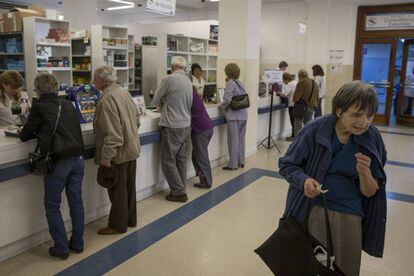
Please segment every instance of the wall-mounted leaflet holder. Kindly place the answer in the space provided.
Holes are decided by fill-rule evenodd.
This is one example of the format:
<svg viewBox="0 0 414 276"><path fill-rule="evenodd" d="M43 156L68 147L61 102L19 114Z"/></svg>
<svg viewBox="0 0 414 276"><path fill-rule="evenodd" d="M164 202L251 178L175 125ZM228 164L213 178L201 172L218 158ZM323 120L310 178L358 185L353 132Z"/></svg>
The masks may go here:
<svg viewBox="0 0 414 276"><path fill-rule="evenodd" d="M99 100L101 94L99 90L92 85L88 84L83 85L78 87L74 87L68 88L67 92L71 100L78 112L78 116L80 123L88 123L93 121L95 114L96 105Z"/></svg>

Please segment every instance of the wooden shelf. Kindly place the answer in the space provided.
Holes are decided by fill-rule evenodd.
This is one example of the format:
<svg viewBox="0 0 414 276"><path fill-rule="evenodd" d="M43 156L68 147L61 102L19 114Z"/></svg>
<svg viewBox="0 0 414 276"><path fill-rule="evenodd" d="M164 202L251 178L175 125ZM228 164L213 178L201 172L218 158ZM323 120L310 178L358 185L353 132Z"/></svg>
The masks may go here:
<svg viewBox="0 0 414 276"><path fill-rule="evenodd" d="M43 46L60 47L71 47L71 44L69 43L64 43L48 42L37 42L36 44L39 46Z"/></svg>

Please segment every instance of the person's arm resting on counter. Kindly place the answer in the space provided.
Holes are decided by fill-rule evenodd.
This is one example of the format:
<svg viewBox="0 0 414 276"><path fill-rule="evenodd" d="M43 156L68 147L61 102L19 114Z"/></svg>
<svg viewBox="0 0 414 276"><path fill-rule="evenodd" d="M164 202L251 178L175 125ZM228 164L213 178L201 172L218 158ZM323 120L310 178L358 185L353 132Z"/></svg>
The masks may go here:
<svg viewBox="0 0 414 276"><path fill-rule="evenodd" d="M153 101L153 105L158 106L160 106L162 102L162 100L165 96L167 91L168 91L168 79L163 79L154 97Z"/></svg>
<svg viewBox="0 0 414 276"><path fill-rule="evenodd" d="M36 137L36 135L40 128L42 123L42 117L40 113L38 111L38 106L34 105L31 109L26 123L22 129L19 133L19 137L22 142L25 142L31 139L37 138Z"/></svg>
<svg viewBox="0 0 414 276"><path fill-rule="evenodd" d="M102 104L102 108L106 111L101 113L98 127L100 128L102 132L104 137L104 141L101 154L101 165L108 167L110 166L110 161L114 158L117 153L118 148L124 144L124 140L122 126L115 102L113 101L107 101Z"/></svg>

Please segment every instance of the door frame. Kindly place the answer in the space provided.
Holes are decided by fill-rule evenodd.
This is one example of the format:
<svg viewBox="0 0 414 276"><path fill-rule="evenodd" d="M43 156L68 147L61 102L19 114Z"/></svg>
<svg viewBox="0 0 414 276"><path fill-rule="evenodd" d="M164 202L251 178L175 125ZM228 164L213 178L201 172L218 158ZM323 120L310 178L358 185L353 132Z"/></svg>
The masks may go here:
<svg viewBox="0 0 414 276"><path fill-rule="evenodd" d="M374 119L374 123L389 125L390 121L391 109L393 93L393 82L394 70L395 58L396 54L397 40L392 38L364 38L359 40L357 44L355 55L354 68L354 80L361 80L362 71L363 51L363 44L391 44L391 51L390 55L388 81L389 86L387 88L386 93L386 97L385 114L375 114Z"/></svg>
<svg viewBox="0 0 414 276"><path fill-rule="evenodd" d="M403 114L404 99L403 90L405 93L405 87L400 86L400 92L399 90L397 101L398 101L397 108L397 124L401 125L410 126L414 126L414 116L410 115ZM406 79L406 72L408 59L408 55L409 45L414 45L414 40L410 39L412 40L407 40L404 42L403 53L403 60L400 77L400 84L405 83Z"/></svg>
<svg viewBox="0 0 414 276"><path fill-rule="evenodd" d="M414 39L414 29L400 30L366 30L365 25L367 15L375 14L398 13L410 12L414 13L414 4L399 4L397 5L365 6L358 7L357 23L356 28L356 36L355 45L354 62L353 79L356 80L361 78L362 52L363 44L365 43L373 41L372 43L386 41L382 43L389 43L388 41L393 40L392 55L390 62L395 62L396 45L397 39L401 38ZM374 122L377 123L389 125L390 120L390 116L392 96L393 79L394 67L394 63L390 63L389 78L390 87L387 91L387 102L385 115L377 114L374 118Z"/></svg>

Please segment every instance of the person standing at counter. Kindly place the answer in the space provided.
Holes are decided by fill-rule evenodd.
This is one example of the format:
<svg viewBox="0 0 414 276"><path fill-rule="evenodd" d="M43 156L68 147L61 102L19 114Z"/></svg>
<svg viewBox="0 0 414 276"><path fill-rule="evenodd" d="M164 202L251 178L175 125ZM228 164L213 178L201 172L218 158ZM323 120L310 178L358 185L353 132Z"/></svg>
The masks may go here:
<svg viewBox="0 0 414 276"><path fill-rule="evenodd" d="M16 71L6 71L0 75L0 128L2 128L13 125L23 125L26 123L29 112L30 106L29 98L27 93L23 89L23 79L20 73Z"/></svg>
<svg viewBox="0 0 414 276"><path fill-rule="evenodd" d="M281 92L280 95L288 98L288 107L289 117L292 128L292 132L291 136L286 138L287 141L293 141L293 140L295 136L294 129L294 125L293 106L294 106L293 97L296 88L297 82L298 81L293 80L293 76L289 73L285 72L282 77L283 82L285 85L285 89L282 94Z"/></svg>
<svg viewBox="0 0 414 276"><path fill-rule="evenodd" d="M233 96L246 94L244 84L238 79L240 75L240 69L238 65L234 63L228 63L225 68L226 79L227 81L222 103L220 107L224 110L227 123L227 136L229 156L229 160L228 165L222 168L224 170L235 170L239 167L244 168L245 158L245 144L246 126L248 117L248 113L247 109L233 110L230 107Z"/></svg>
<svg viewBox="0 0 414 276"><path fill-rule="evenodd" d="M202 76L202 69L200 65L196 63L193 63L191 67L191 79L193 87L196 89L197 94L201 97L203 96L203 92L205 84L205 81L203 77Z"/></svg>
<svg viewBox="0 0 414 276"><path fill-rule="evenodd" d="M323 100L325 97L325 81L323 68L319 65L313 65L312 68L314 79L318 87L319 91L318 103L318 107L315 110L315 118L322 116L322 104Z"/></svg>
<svg viewBox="0 0 414 276"><path fill-rule="evenodd" d="M68 258L70 249L82 254L84 245L83 241L84 225L84 210L82 198L82 185L84 174L84 161L82 156L84 151L84 145L81 128L78 119L77 113L72 103L66 100L60 100L57 95L59 86L58 82L54 76L48 73L39 73L34 80L34 86L40 98L33 106L30 111L27 122L18 135L23 142L37 138L41 154L46 154L51 149L54 168L52 173L44 177L44 186L45 190L44 201L49 230L55 245L49 248L49 255L63 259ZM65 190L69 205L72 224L72 236L68 242L65 226L60 212L61 196L63 190ZM52 133L60 111L55 135L52 139Z"/></svg>
<svg viewBox="0 0 414 276"><path fill-rule="evenodd" d="M96 111L93 126L94 126L95 146L95 162L106 168L111 168L118 173L118 177L114 186L108 189L108 193L111 205L107 227L100 229L97 234L104 235L109 235L126 232L128 227L136 227L137 223L136 200L136 160L139 156L140 152L140 145L138 133L138 129L140 125L140 120L138 110L129 92L120 87L116 84L117 76L113 68L109 66L103 66L96 69L94 73L94 84L96 88L102 91L102 95L96 106Z"/></svg>
<svg viewBox="0 0 414 276"><path fill-rule="evenodd" d="M193 102L191 110L192 115L191 118L191 125L192 129L191 136L192 144L193 148L192 153L192 160L196 173L199 178L200 182L193 185L199 188L211 188L212 184L212 175L210 161L208 151L208 146L211 139L214 131L212 122L208 114L203 102L201 98L198 94L194 88L193 93Z"/></svg>
<svg viewBox="0 0 414 276"><path fill-rule="evenodd" d="M296 87L295 92L293 97L294 105L293 113L294 117L294 134L296 137L298 133L308 121L312 120L315 108L318 106L318 99L319 91L316 82L308 77L308 72L302 68L298 73L299 81ZM301 101L305 103L306 110L301 114L295 113L295 105L299 105Z"/></svg>
<svg viewBox="0 0 414 276"><path fill-rule="evenodd" d="M163 79L154 97L153 104L161 108L161 115L159 123L161 130L161 139L160 143L161 153L161 168L170 188L170 193L166 196L166 200L176 202L186 202L188 199L186 192L187 166L187 149L191 131L191 110L193 99L193 90L192 83L186 75L184 71L187 65L186 59L181 56L172 57L172 73Z"/></svg>

